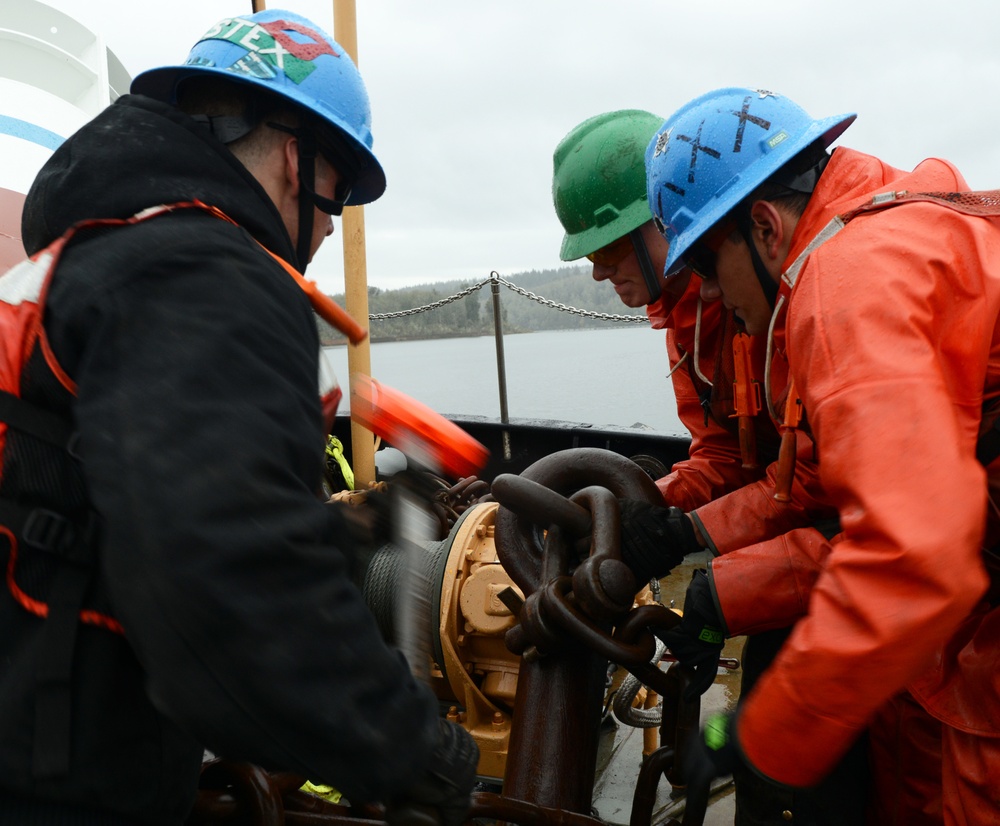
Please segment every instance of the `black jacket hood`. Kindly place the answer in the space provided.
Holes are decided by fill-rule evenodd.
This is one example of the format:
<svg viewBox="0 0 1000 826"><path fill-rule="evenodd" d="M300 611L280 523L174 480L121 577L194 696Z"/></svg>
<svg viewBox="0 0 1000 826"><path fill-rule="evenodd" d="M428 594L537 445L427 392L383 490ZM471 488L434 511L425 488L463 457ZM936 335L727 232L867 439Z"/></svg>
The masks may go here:
<svg viewBox="0 0 1000 826"><path fill-rule="evenodd" d="M22 217L22 240L30 256L62 235L70 227L81 220L109 218L125 219L148 207L198 199L223 211L269 249L294 264L294 247L277 209L254 177L209 131L176 108L144 96L127 95L120 98L63 143L38 173L26 197Z"/></svg>

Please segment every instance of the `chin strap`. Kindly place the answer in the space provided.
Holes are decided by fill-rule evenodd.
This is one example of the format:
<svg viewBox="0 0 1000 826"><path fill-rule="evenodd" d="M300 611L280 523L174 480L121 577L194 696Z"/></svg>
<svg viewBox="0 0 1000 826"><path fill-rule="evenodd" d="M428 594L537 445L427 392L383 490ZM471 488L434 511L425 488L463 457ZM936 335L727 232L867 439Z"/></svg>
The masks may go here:
<svg viewBox="0 0 1000 826"><path fill-rule="evenodd" d="M662 291L660 279L654 269L640 228L636 228L629 233L639 266L650 295L649 305L655 302L659 299Z"/></svg>
<svg viewBox="0 0 1000 826"><path fill-rule="evenodd" d="M750 215L750 204L746 203L736 209L734 215L739 230L749 248L755 272L772 312L776 305L779 287L778 282L773 279L765 267L752 238L752 219ZM813 166L796 175L783 179L779 173L774 176L777 181L790 190L811 196L830 159L830 155L824 154Z"/></svg>
<svg viewBox="0 0 1000 826"><path fill-rule="evenodd" d="M736 210L735 219L740 233L749 249L754 270L769 306L773 312L777 300L779 285L771 276L762 260L752 237L752 221L748 207Z"/></svg>
<svg viewBox="0 0 1000 826"><path fill-rule="evenodd" d="M315 165L317 152L316 141L309 130L301 130L298 136L298 166L300 186L299 207L298 236L296 250L297 268L300 273L305 273L311 254L311 246L314 222L315 174Z"/></svg>
<svg viewBox="0 0 1000 826"><path fill-rule="evenodd" d="M268 126L293 135L297 138L300 193L299 198L299 228L296 249L296 256L299 272L304 273L309 262L314 224L314 207L328 215L341 215L344 207L351 193L351 185L345 181L339 183L333 199L321 196L316 192L315 183L316 160L319 153L319 140L313 128L292 128L279 123L268 122ZM338 167L348 180L352 179L345 170L355 169L346 161L340 161ZM335 157L340 158L345 157L330 150Z"/></svg>
<svg viewBox="0 0 1000 826"><path fill-rule="evenodd" d="M332 200L319 196L315 190L315 168L318 151L318 141L313 129L292 127L280 123L268 122L268 126L293 135L297 138L300 187L306 197L299 197L299 229L296 247L296 262L298 273L304 273L309 262L314 221L314 205L329 215L340 215L350 191L349 187L345 188L340 200ZM223 144L227 145L249 134L261 120L261 115L251 106L246 114L233 116L191 115L192 120L204 127Z"/></svg>

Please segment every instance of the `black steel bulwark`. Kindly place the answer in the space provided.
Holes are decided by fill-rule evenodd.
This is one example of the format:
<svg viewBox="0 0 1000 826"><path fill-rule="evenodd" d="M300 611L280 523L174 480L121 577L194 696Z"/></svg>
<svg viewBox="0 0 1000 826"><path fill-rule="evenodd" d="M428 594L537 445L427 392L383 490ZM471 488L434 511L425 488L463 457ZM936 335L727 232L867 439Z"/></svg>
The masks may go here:
<svg viewBox="0 0 1000 826"><path fill-rule="evenodd" d="M448 418L488 448L491 456L480 477L490 482L501 473L519 474L541 458L558 451L581 448L596 448L633 458L655 478L666 475L675 463L688 457L690 439L685 435L670 435L640 427L593 426L586 424L551 420L513 418L505 423L498 418L448 415ZM350 462L350 416L341 415L336 418L333 432L343 444ZM505 447L510 455L505 459Z"/></svg>

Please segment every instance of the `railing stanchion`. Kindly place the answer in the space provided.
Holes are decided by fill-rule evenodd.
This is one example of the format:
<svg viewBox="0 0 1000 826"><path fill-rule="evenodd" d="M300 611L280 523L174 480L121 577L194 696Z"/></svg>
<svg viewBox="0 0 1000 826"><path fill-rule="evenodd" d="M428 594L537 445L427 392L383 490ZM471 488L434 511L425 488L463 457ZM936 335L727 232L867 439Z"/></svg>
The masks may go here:
<svg viewBox="0 0 1000 826"><path fill-rule="evenodd" d="M500 298L499 274L493 271L490 276L494 319L494 332L496 345L501 421L504 426L509 423L508 414L506 380ZM509 461L511 456L509 432L505 427L502 432L502 439L504 460Z"/></svg>

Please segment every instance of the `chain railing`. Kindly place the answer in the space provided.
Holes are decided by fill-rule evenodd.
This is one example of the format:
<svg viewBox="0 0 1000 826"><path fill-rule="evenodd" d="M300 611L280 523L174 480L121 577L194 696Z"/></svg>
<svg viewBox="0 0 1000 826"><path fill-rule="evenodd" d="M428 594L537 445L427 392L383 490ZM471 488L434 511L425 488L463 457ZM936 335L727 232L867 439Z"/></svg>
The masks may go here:
<svg viewBox="0 0 1000 826"><path fill-rule="evenodd" d="M648 317L644 316L605 313L581 309L545 298L523 288L506 279L493 270L490 276L452 295L426 305L399 311L383 313L374 313L369 315L369 320L386 320L408 316L434 310L459 300L477 291L487 284L501 284L517 294L543 305L557 310L590 318L621 323L649 323Z"/></svg>
<svg viewBox="0 0 1000 826"><path fill-rule="evenodd" d="M371 321L394 319L435 310L466 297L487 285L491 285L494 322L494 336L497 354L497 369L501 422L505 425L509 422L507 402L506 376L499 288L501 284L516 293L544 306L585 317L614 322L649 324L647 316L622 315L584 310L545 298L518 286L492 270L489 277L454 294L425 305L400 311L368 314ZM505 428L502 432L503 456L508 460L512 457L508 432Z"/></svg>

